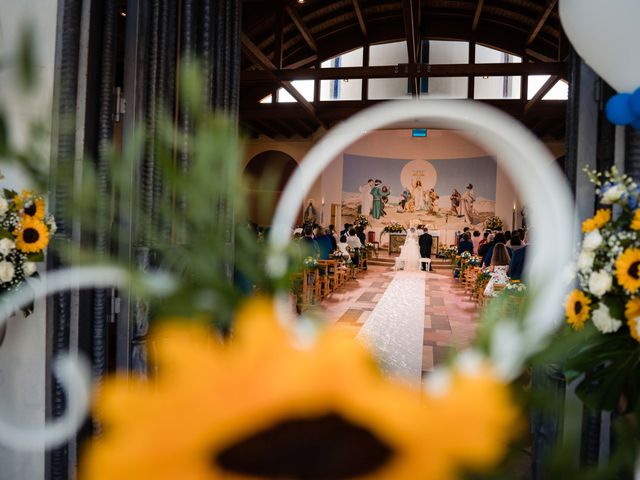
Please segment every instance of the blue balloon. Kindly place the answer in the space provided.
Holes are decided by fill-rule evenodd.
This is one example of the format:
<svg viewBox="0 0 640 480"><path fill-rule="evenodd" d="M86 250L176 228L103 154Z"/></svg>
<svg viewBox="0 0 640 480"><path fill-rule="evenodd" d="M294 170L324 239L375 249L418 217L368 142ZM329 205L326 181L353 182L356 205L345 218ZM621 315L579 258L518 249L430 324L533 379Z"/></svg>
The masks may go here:
<svg viewBox="0 0 640 480"><path fill-rule="evenodd" d="M610 98L606 105L605 110L607 118L613 123L617 125L627 125L637 120L638 118L631 109L631 99L632 95L627 93L621 93Z"/></svg>
<svg viewBox="0 0 640 480"><path fill-rule="evenodd" d="M640 118L640 88L637 88L632 95L630 101L630 105L631 109L636 116Z"/></svg>

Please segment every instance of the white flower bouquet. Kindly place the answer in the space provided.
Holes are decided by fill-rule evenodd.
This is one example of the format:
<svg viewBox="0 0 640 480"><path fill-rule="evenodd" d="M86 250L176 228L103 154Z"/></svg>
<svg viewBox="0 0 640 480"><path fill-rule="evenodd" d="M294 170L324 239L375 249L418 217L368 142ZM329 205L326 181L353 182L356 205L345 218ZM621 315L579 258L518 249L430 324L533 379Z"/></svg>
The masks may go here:
<svg viewBox="0 0 640 480"><path fill-rule="evenodd" d="M43 197L28 191L24 191L20 194L10 190L4 190L0 196L0 294L15 290L23 286L27 278L37 274L36 262L44 261L44 252L57 227L54 218L45 212L45 202ZM31 309L26 309L24 314L29 314Z"/></svg>
<svg viewBox="0 0 640 480"><path fill-rule="evenodd" d="M570 293L565 304L566 320L573 331L579 331L586 338L571 352L567 361L567 369L577 377L586 374L576 390L584 401L597 408L614 409L623 391L633 394L633 400L629 402L629 408L634 408L640 387L640 212L639 204L640 188L629 176L619 173L615 168L603 173L585 170L590 179L594 183L602 205L616 205L616 218L608 208L599 209L593 217L582 223L583 238L575 267L577 288Z"/></svg>

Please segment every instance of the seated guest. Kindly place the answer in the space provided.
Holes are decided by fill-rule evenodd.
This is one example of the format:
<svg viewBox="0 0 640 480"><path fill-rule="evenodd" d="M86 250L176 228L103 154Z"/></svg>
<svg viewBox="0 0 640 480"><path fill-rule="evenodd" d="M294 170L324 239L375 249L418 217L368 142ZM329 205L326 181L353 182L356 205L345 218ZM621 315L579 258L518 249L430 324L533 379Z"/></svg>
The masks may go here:
<svg viewBox="0 0 640 480"><path fill-rule="evenodd" d="M313 226L309 224L306 224L303 230L303 236L300 240L301 249L301 253L303 258L310 256L316 259L320 257L320 248L318 243L313 237Z"/></svg>
<svg viewBox="0 0 640 480"><path fill-rule="evenodd" d="M484 258L484 256L489 249L490 248L494 245L494 235L489 233L484 232L487 236L485 242L480 244L478 250L478 254L479 256Z"/></svg>
<svg viewBox="0 0 640 480"><path fill-rule="evenodd" d="M491 273L491 278L485 289L484 294L486 296L495 296L494 287L497 285L506 285L509 281L508 272L509 274L509 266L511 259L506 246L502 243L497 243L493 249L492 257L490 263L489 269Z"/></svg>
<svg viewBox="0 0 640 480"><path fill-rule="evenodd" d="M473 233L472 240L474 248L473 249L473 254L477 255L478 253L478 249L480 245L481 239L482 239L481 234L477 229Z"/></svg>
<svg viewBox="0 0 640 480"><path fill-rule="evenodd" d="M349 230L347 238L347 242L350 248L353 249L357 249L362 248L363 246L358 236L357 236L355 228L351 227Z"/></svg>
<svg viewBox="0 0 640 480"><path fill-rule="evenodd" d="M499 243L504 245L506 240L504 235L501 231L495 235L493 241L493 245L489 247L485 254L483 258L483 266L489 266L490 264L494 249ZM512 255L512 251L508 248L507 249L510 256Z"/></svg>
<svg viewBox="0 0 640 480"><path fill-rule="evenodd" d="M347 243L351 250L351 251L355 253L353 260L356 265L358 265L360 256L359 255L359 251L363 246L360 240L356 234L355 230L352 226L349 230L347 238Z"/></svg>
<svg viewBox="0 0 640 480"><path fill-rule="evenodd" d="M511 238L510 245L506 245L514 252L524 247L522 243L522 241L518 232L514 232Z"/></svg>
<svg viewBox="0 0 640 480"><path fill-rule="evenodd" d="M349 253L349 247L347 241L347 237L343 234L340 238L340 240L337 245L337 249L344 255Z"/></svg>
<svg viewBox="0 0 640 480"><path fill-rule="evenodd" d="M527 244L521 248L517 250L513 253L510 265L510 275L512 280L522 280L522 277L528 248Z"/></svg>
<svg viewBox="0 0 640 480"><path fill-rule="evenodd" d="M458 255L460 255L464 252L468 252L473 255L473 243L470 239L470 236L468 232L463 234L458 245Z"/></svg>
<svg viewBox="0 0 640 480"><path fill-rule="evenodd" d="M349 229L351 228L351 224L347 223L344 224L344 228L340 233L340 235L348 235Z"/></svg>
<svg viewBox="0 0 640 480"><path fill-rule="evenodd" d="M331 241L332 239L335 243L335 239L326 231L325 232L321 227L318 230L320 234L315 238L318 244L320 249L320 259L327 260L330 258L330 254L336 249Z"/></svg>

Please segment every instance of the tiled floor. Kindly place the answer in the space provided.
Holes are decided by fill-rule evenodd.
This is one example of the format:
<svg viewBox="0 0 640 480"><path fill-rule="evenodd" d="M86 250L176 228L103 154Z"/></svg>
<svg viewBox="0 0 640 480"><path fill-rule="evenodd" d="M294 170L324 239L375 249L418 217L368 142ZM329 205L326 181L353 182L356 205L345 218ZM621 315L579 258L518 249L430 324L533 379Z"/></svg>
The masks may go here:
<svg viewBox="0 0 640 480"><path fill-rule="evenodd" d="M446 361L451 351L463 348L473 340L477 325L477 310L475 305L453 279L449 270L445 268L437 268L435 272L425 273L426 279L425 283L424 340L422 367L423 375L440 363ZM321 305L332 322L356 335L396 274L391 267L386 265L370 265L367 272L361 273L358 279L350 282L344 288L332 293Z"/></svg>

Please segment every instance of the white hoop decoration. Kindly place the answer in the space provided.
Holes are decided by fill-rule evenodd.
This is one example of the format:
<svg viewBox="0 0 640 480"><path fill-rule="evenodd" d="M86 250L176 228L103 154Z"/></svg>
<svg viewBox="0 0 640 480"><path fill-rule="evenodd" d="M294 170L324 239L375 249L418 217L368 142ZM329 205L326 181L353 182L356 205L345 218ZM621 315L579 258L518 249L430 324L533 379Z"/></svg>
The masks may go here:
<svg viewBox="0 0 640 480"><path fill-rule="evenodd" d="M67 399L67 410L65 414L41 428L25 428L0 419L0 443L15 450L32 451L39 451L62 445L77 433L86 418L89 407L91 383L88 362L81 356L62 355L54 361L53 372L59 381ZM134 280L129 272L121 268L106 266L87 266L61 270L42 275L39 281L30 282L31 292L21 289L6 296L0 304L0 327L13 312L30 304L35 299L44 298L49 295L76 288L91 288L110 287L125 288L130 286ZM171 278L162 274L154 274L140 278L142 286L151 292L162 295L169 293L176 286Z"/></svg>
<svg viewBox="0 0 640 480"><path fill-rule="evenodd" d="M574 218L570 191L550 152L537 138L522 125L506 114L494 108L473 101L432 99L423 101L392 101L376 105L358 113L328 132L307 154L287 184L276 210L271 231L270 242L272 253L268 266L274 276L282 275L286 267L285 251L290 241L290 232L302 203L316 180L335 158L352 144L370 131L392 126L401 122L419 122L428 126L461 130L487 150L496 154L498 163L506 172L527 205L533 229L531 250L527 257L529 290L536 296L521 328L507 318L496 327L492 340L491 358L499 372L508 380L518 374L525 358L545 345L548 337L559 325L560 311L568 286L564 280L563 270L570 260L574 242L573 230Z"/></svg>

